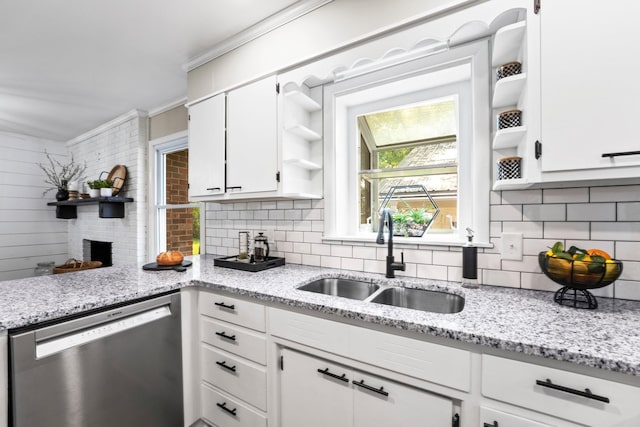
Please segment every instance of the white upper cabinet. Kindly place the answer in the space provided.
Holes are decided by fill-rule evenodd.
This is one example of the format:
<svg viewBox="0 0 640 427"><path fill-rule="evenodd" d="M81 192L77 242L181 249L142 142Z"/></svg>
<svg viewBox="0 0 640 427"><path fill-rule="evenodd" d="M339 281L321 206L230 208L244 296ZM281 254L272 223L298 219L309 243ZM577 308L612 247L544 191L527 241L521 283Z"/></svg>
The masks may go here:
<svg viewBox="0 0 640 427"><path fill-rule="evenodd" d="M215 195L224 193L225 181L225 172L224 168L225 156L225 94L220 94L189 107L189 194L190 198Z"/></svg>
<svg viewBox="0 0 640 427"><path fill-rule="evenodd" d="M637 80L640 75L640 59L637 54L639 2L609 2L600 7L577 0L543 2L540 16L541 34L541 136L542 148L541 171L591 170L585 178L618 177L638 177L638 170L629 166L640 166L640 137L638 133L638 119L640 115L640 85ZM606 168L621 169L607 174L600 173Z"/></svg>
<svg viewBox="0 0 640 427"><path fill-rule="evenodd" d="M277 132L277 105L276 76L272 76L230 91L227 96L227 181L226 189L229 194L275 191L278 189L278 155Z"/></svg>

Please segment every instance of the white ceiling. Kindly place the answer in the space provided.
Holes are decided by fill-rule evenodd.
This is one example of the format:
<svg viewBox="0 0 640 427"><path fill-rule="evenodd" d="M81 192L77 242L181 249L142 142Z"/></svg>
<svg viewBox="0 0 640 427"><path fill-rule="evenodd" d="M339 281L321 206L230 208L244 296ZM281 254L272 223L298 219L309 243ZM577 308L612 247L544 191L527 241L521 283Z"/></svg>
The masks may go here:
<svg viewBox="0 0 640 427"><path fill-rule="evenodd" d="M186 72L184 66L207 51L252 26L275 14L282 16L291 10L315 2L305 0L30 0L0 0L0 131L29 135L47 139L64 141L69 140L133 109L151 110L186 97Z"/></svg>

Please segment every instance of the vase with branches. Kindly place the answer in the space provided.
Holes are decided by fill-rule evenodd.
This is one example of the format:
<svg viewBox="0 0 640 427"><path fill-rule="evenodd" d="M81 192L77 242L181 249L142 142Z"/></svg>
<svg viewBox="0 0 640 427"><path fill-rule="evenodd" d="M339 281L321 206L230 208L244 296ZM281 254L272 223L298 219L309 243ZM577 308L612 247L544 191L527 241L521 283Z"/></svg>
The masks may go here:
<svg viewBox="0 0 640 427"><path fill-rule="evenodd" d="M48 160L48 164L39 163L37 164L44 172L46 176L44 183L52 185L43 192L44 197L50 190L58 190L56 197L57 200L66 200L68 197L68 183L73 180L79 181L83 179L83 175L87 167L86 162L83 164L76 163L72 154L69 164L63 164L59 161L55 159L45 150L45 154Z"/></svg>

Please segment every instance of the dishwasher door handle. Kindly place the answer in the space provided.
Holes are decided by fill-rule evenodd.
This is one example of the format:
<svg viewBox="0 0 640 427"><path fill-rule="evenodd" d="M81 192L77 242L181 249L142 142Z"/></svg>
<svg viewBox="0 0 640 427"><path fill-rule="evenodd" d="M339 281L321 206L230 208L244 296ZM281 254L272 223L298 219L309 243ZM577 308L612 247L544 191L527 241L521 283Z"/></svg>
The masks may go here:
<svg viewBox="0 0 640 427"><path fill-rule="evenodd" d="M53 338L37 341L35 347L35 353L36 359L41 359L62 351L78 346L130 329L173 315L169 305L164 305L115 320L105 322L77 331Z"/></svg>

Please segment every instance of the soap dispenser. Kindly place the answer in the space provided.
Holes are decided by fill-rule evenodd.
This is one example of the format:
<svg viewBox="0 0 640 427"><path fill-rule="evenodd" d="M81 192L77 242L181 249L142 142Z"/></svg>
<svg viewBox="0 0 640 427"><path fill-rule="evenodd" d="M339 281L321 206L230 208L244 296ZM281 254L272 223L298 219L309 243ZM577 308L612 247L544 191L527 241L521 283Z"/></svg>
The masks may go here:
<svg viewBox="0 0 640 427"><path fill-rule="evenodd" d="M476 287L477 283L477 247L473 245L473 238L474 234L473 230L467 227L466 227L468 241L465 244L462 249L462 278L463 287L467 287L471 288Z"/></svg>

